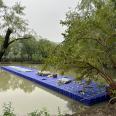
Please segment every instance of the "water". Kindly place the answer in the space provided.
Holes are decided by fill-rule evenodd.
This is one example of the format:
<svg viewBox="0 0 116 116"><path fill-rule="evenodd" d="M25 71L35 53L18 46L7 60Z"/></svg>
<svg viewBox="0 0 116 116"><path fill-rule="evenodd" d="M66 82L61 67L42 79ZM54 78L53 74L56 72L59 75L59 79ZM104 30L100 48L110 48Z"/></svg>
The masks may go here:
<svg viewBox="0 0 116 116"><path fill-rule="evenodd" d="M59 107L62 113L67 113L71 114L78 110L83 109L85 106L66 97L62 95L52 91L39 85L27 80L17 76L4 71L0 71L0 111L1 113L3 108L2 108L4 103L8 103L11 102L12 104L13 109L14 107L14 112L18 115L22 116L37 109L42 110L40 109L46 108L48 112L52 115L56 115L58 113L58 109ZM37 65L27 65L30 67L36 67L37 69Z"/></svg>

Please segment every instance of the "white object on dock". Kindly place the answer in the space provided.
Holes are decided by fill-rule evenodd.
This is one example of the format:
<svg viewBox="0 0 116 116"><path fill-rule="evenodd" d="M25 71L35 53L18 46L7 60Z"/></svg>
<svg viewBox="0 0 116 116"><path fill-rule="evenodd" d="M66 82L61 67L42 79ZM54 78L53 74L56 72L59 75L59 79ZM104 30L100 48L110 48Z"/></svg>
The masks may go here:
<svg viewBox="0 0 116 116"><path fill-rule="evenodd" d="M23 72L31 72L32 70L20 67L16 66L7 66L9 67L17 70Z"/></svg>

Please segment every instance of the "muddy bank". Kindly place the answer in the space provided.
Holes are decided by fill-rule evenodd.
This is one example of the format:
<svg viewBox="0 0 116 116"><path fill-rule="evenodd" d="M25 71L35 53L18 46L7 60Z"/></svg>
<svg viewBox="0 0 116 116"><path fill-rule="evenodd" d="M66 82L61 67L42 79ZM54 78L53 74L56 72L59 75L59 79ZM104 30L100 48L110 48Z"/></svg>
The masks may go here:
<svg viewBox="0 0 116 116"><path fill-rule="evenodd" d="M68 115L68 114L64 116L116 116L116 103L113 105L108 105L108 104L104 106L100 106L93 108L90 107L90 108L83 109L85 110L79 113L76 113L72 115Z"/></svg>

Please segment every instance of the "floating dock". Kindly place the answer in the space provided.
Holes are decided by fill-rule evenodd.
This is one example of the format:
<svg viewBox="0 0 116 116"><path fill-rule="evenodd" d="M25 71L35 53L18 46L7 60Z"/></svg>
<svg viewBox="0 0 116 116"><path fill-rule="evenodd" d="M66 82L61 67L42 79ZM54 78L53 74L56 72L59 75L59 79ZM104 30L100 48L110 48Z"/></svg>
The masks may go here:
<svg viewBox="0 0 116 116"><path fill-rule="evenodd" d="M68 97L72 99L80 102L85 104L86 105L90 106L91 105L105 101L109 99L109 97L106 92L106 88L105 86L101 87L96 83L95 82L91 82L90 84L85 87L86 84L85 81L78 82L73 79L74 78L69 77L64 77L66 78L71 80L72 81L66 84L60 84L58 83L59 79L65 78L63 77L65 76L62 76L58 75L57 78L55 78L44 76L40 76L37 74L38 70L30 68L19 66L2 66L1 69L12 73L20 77L22 77L26 79L36 83L52 90Z"/></svg>

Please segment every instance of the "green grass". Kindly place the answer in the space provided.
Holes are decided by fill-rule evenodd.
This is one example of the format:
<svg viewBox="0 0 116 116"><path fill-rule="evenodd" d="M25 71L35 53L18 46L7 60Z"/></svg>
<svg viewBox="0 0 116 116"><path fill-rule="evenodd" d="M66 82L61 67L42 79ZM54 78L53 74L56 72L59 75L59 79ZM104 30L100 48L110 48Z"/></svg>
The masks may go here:
<svg viewBox="0 0 116 116"><path fill-rule="evenodd" d="M3 107L2 114L1 112L0 116L17 116L14 112L14 108L13 108L11 103L7 103L9 104L4 104ZM48 112L46 108L42 108L44 109L38 110L32 111L34 112L26 113L28 114L24 116L51 116L49 112ZM58 110L58 114L55 116L63 116L63 113L62 115L59 107Z"/></svg>

